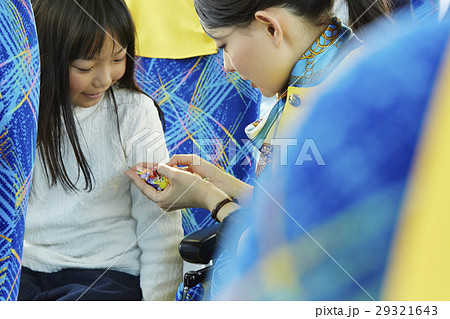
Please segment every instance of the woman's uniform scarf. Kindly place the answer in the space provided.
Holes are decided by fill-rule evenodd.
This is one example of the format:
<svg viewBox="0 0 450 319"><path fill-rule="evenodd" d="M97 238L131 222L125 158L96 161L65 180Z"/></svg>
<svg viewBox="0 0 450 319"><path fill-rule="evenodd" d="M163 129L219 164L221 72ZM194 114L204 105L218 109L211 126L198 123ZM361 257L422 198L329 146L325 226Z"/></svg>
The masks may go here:
<svg viewBox="0 0 450 319"><path fill-rule="evenodd" d="M283 112L287 106L298 108L301 104L302 100L298 93L298 88L306 88L318 86L326 80L329 76L340 64L347 55L354 50L363 44L349 27L342 23L340 19L335 16L330 24L298 61L291 73L289 80L288 89L283 95L279 97L275 105L260 119L245 128L245 132L252 143L260 152L260 157L257 168L257 177L261 174L265 167L271 164L273 147L269 140L275 138Z"/></svg>

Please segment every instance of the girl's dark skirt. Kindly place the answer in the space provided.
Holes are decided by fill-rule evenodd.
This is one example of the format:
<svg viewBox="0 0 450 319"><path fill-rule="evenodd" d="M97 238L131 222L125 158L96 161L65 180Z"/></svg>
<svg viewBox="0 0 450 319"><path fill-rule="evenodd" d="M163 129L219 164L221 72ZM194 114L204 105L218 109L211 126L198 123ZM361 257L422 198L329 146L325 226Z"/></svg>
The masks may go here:
<svg viewBox="0 0 450 319"><path fill-rule="evenodd" d="M34 271L26 267L22 268L18 300L27 301L53 301L57 300L64 301L86 300L111 301L137 301L142 300L142 292L140 288L140 278L126 273L110 270L106 271L101 269L66 269L53 273L46 273Z"/></svg>

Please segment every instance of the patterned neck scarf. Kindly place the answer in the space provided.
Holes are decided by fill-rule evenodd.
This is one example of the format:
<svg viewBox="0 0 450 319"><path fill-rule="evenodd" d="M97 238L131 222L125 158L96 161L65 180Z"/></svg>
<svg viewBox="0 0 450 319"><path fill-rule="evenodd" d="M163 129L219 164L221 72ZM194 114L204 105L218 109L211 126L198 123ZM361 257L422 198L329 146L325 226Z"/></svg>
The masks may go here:
<svg viewBox="0 0 450 319"><path fill-rule="evenodd" d="M356 36L351 29L341 22L340 18L334 17L326 29L303 55L293 68L289 80L288 87L314 87L324 82L350 52L362 45L362 43ZM290 103L295 103L297 96L284 94L270 110L260 119L246 127L245 131L254 146L262 153L258 163L257 174L258 177L266 165L271 164L272 151L273 147L269 143L270 139L275 137L276 127L280 119L288 99Z"/></svg>

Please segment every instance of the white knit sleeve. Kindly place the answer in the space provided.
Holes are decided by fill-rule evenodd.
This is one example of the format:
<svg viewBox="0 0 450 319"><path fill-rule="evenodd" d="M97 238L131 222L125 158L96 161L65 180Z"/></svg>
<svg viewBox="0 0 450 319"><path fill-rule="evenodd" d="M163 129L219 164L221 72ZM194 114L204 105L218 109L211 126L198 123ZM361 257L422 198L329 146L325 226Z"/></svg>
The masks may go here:
<svg viewBox="0 0 450 319"><path fill-rule="evenodd" d="M138 245L141 250L141 267L140 274L141 286L144 300L175 300L177 286L182 282L182 261L178 252L178 246L183 236L180 211L165 212L147 198L132 184L131 188L132 200L132 216L138 221L136 230L138 241ZM154 102L145 95L140 94L138 105L127 110L125 125L126 136L125 145L125 150L129 167L141 162L166 162L168 158L168 153L165 143L163 129Z"/></svg>

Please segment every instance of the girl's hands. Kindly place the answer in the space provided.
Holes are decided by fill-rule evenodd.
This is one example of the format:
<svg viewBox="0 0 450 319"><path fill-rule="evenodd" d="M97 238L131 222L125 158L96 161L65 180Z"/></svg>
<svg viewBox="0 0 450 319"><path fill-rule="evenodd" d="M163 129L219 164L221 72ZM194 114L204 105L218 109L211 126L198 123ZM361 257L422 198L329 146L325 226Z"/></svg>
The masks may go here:
<svg viewBox="0 0 450 319"><path fill-rule="evenodd" d="M250 203L253 191L253 187L243 182L222 170L216 166L203 159L197 155L189 154L178 154L173 156L166 165L169 166L183 166L183 169L198 175L202 178L206 177L208 181L228 195L237 197L241 206L246 206L246 204Z"/></svg>
<svg viewBox="0 0 450 319"><path fill-rule="evenodd" d="M160 165L152 163L141 163L131 168L125 173L134 183L142 193L160 207L166 211L171 211L179 209L194 207L198 207L207 209L211 211L217 203L226 198L227 194L207 181L203 180L200 176L185 170L165 165ZM155 170L160 174L165 175L170 181L169 185L162 191L158 191L154 188L146 183L145 180L138 176L136 171L142 168L147 168Z"/></svg>

